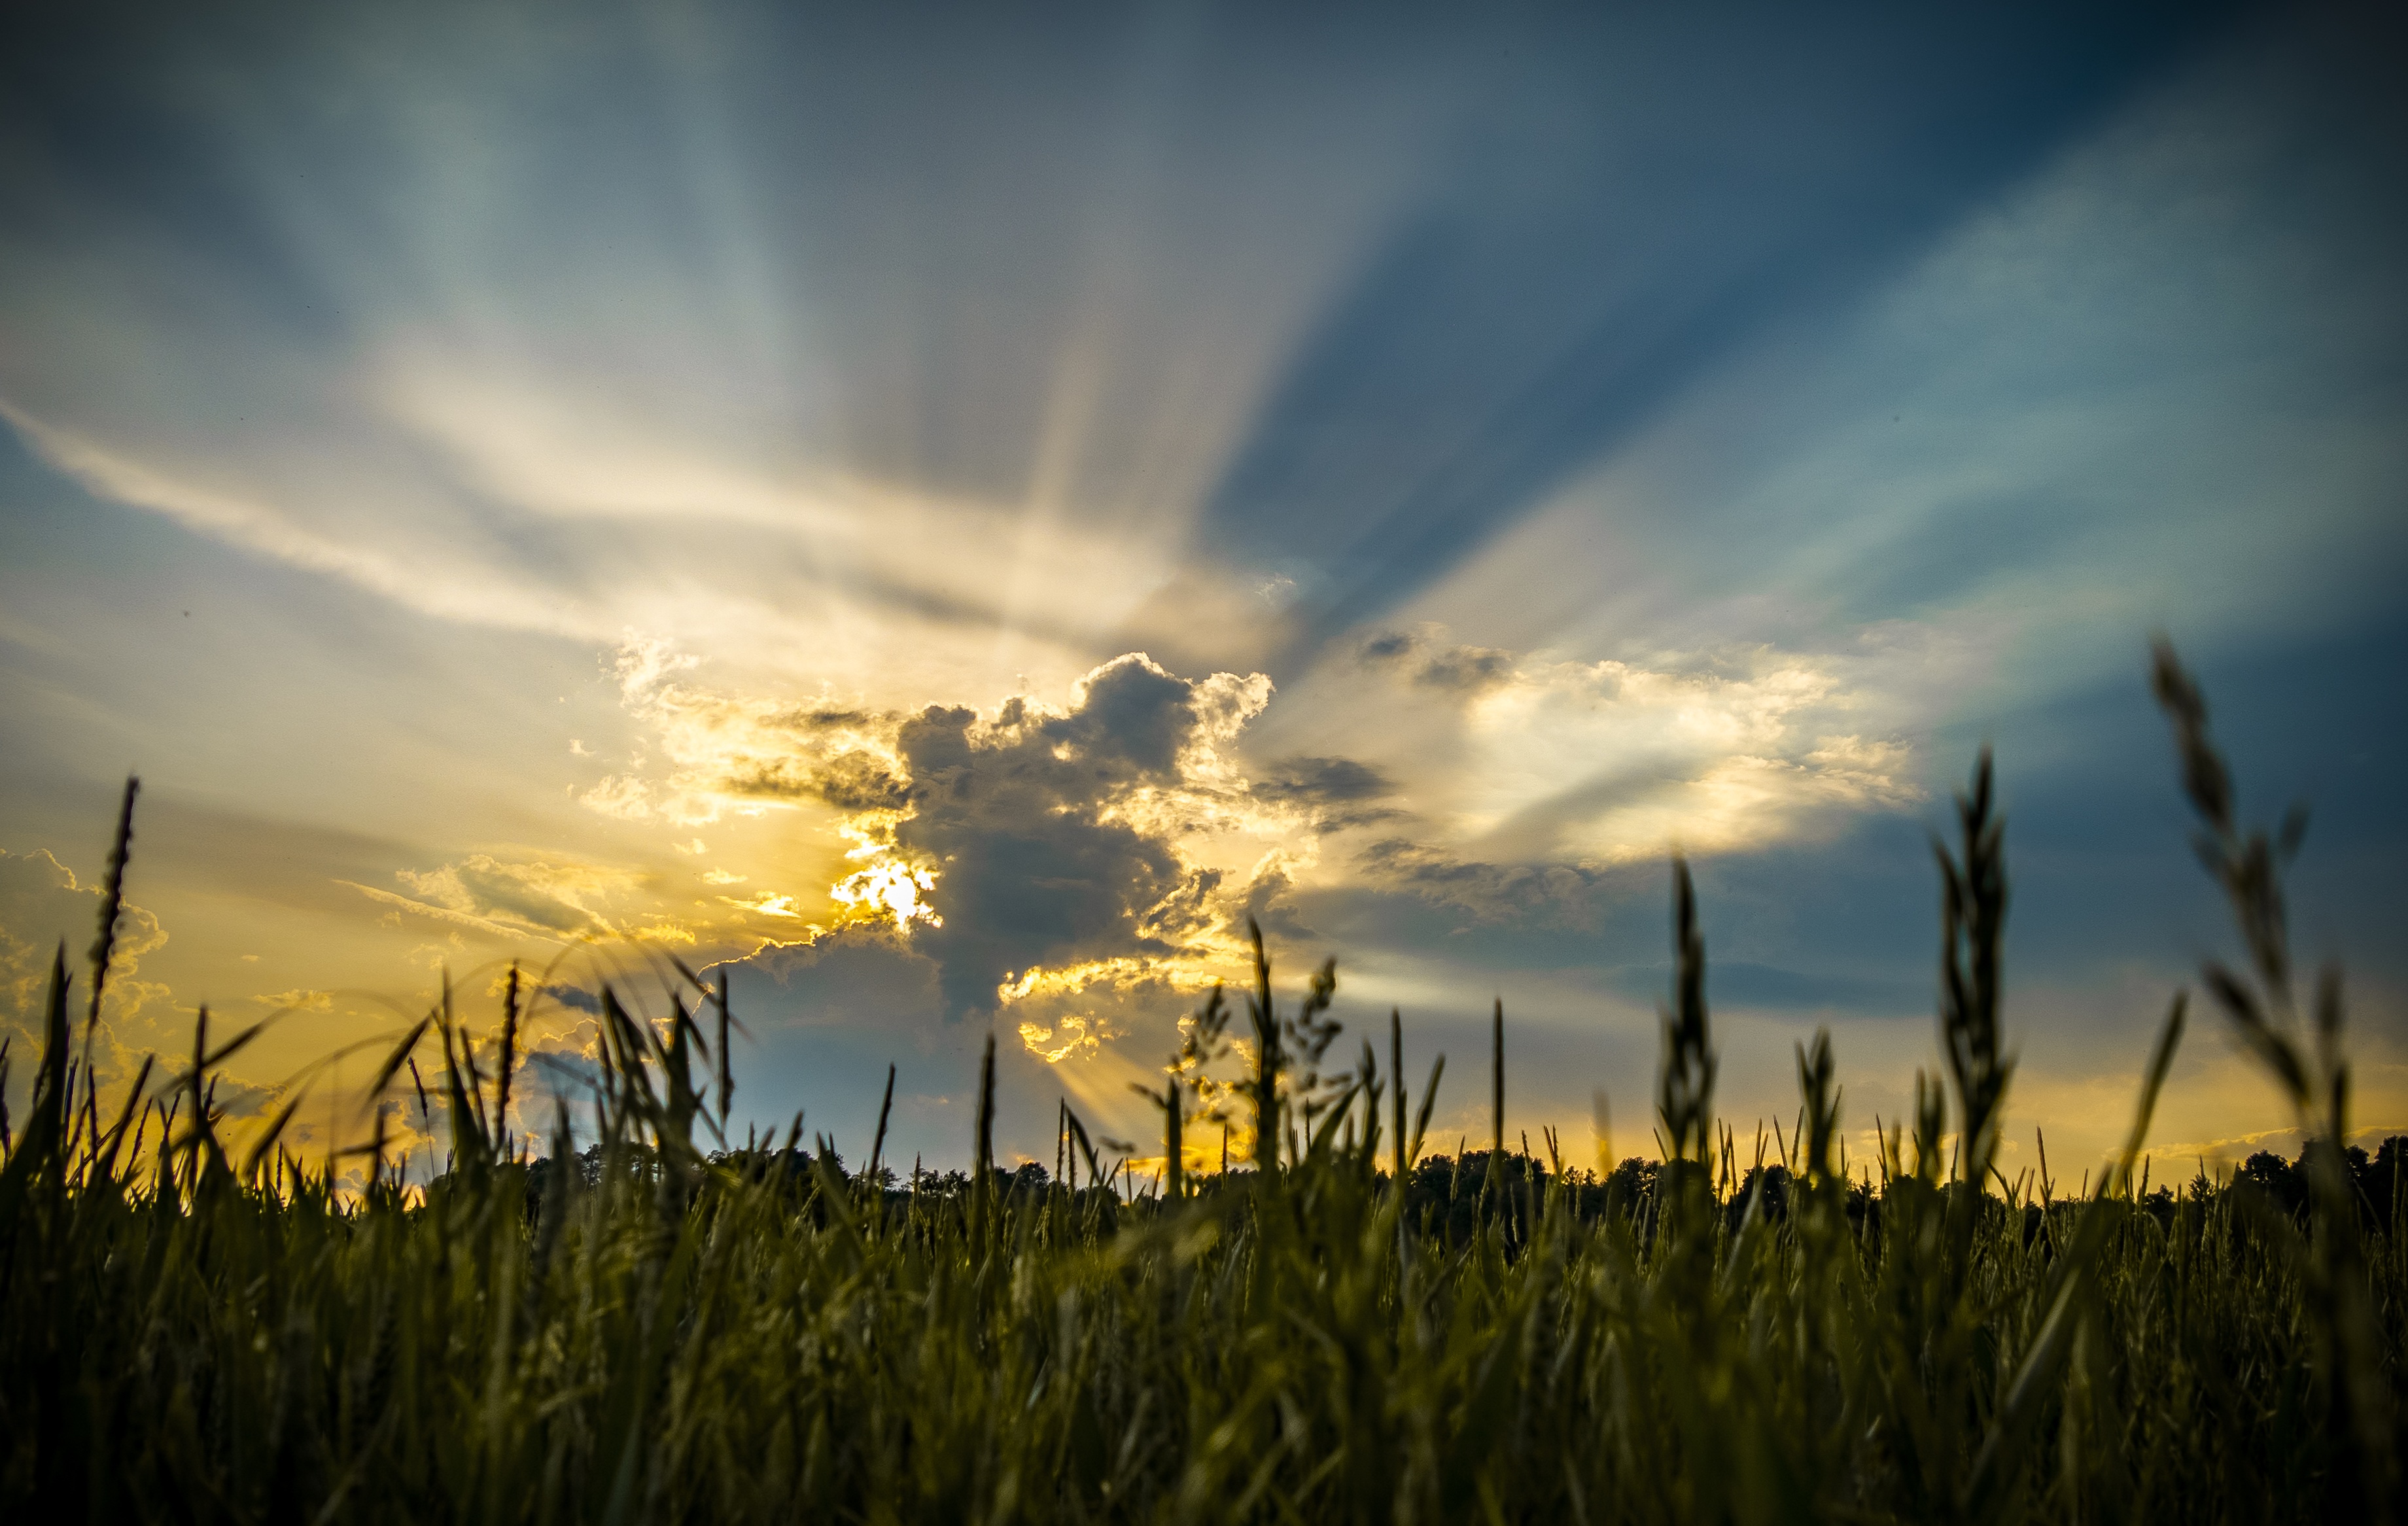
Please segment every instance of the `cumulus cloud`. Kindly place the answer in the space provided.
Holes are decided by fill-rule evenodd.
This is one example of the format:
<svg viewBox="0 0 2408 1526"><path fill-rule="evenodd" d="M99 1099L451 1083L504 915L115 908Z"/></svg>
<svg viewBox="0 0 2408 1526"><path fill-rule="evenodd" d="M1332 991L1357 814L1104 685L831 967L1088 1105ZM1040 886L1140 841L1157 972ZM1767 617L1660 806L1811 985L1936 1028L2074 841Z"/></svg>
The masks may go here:
<svg viewBox="0 0 2408 1526"><path fill-rule="evenodd" d="M781 808L813 814L851 845L824 903L791 887L750 885L717 901L756 918L773 943L748 961L781 981L886 962L906 987L931 980L936 1009L952 1019L1009 1009L1026 1018L1031 1053L1092 1049L1051 1035L1073 1031L1099 1040L1117 1021L1101 1012L1197 983L1202 965L1232 963L1242 917L1296 855L1286 841L1340 813L1364 814L1390 787L1377 772L1340 758L1299 758L1250 781L1230 746L1268 703L1272 686L1261 674L1180 677L1142 653L1127 653L1089 670L1059 704L1023 694L983 709L956 705L884 711L835 700L801 703L719 693L692 681L689 662L661 645L631 639L617 660L628 708L652 722L652 763L586 803L620 816L636 807L676 827ZM705 878L733 889L737 878L715 870Z"/></svg>
<svg viewBox="0 0 2408 1526"><path fill-rule="evenodd" d="M1351 882L1397 890L1495 920L1583 929L1595 925L1609 876L1677 842L1698 851L1751 846L1810 831L1821 814L1918 799L1903 744L1869 733L1849 675L1819 658L1760 650L1647 662L1577 662L1450 643L1435 629L1362 643L1362 661L1399 680L1412 704L1440 712L1467 765L1434 782L1418 767L1307 750L1248 764L1236 745L1272 698L1263 675L1182 677L1139 652L1096 665L1057 704L1025 693L984 708L957 704L890 711L832 696L799 701L719 692L697 680L691 661L664 645L631 638L616 661L626 706L652 723L645 762L587 804L623 815L629 802L681 835L697 823L785 809L850 843L822 898L755 865L747 884L715 869L704 877L770 942L741 962L783 983L847 985L860 1001L959 1019L993 1015L1035 1057L1054 1063L1107 1056L1141 1012L1182 1010L1216 976L1239 971L1245 919L1295 937L1297 889ZM440 906L493 916L490 893L469 904L441 880ZM1332 838L1358 831L1352 851L1330 853Z"/></svg>
<svg viewBox="0 0 2408 1526"><path fill-rule="evenodd" d="M994 1006L997 987L1031 968L1117 956L1171 957L1189 948L1217 926L1224 871L1194 863L1181 851L1181 838L1210 829L1232 812L1215 748L1268 701L1268 680L1223 674L1197 682L1176 677L1139 654L1097 667L1082 681L1068 710L1047 714L1023 700L1009 701L990 721L967 709L929 707L898 729L897 750L910 773L911 811L893 828L897 849L936 866L946 921L923 938L942 967L947 1004L963 1012Z"/></svg>

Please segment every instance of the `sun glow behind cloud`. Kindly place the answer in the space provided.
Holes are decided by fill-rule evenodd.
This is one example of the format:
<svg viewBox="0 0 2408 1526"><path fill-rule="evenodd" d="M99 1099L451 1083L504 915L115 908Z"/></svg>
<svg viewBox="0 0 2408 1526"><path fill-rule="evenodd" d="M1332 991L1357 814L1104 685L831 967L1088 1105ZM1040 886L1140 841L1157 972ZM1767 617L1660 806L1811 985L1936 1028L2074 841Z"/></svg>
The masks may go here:
<svg viewBox="0 0 2408 1526"><path fill-rule="evenodd" d="M1708 851L1758 849L1826 834L1854 814L1897 809L1921 800L1905 742L1864 732L1887 703L1859 687L1874 676L1831 660L1763 649L1598 663L1450 645L1437 629L1369 640L1344 663L1421 719L1415 757L1388 745L1377 765L1341 756L1260 757L1247 734L1279 702L1262 675L1182 678L1136 652L1093 667L1056 704L1027 692L978 707L873 707L824 695L805 702L720 688L700 663L659 641L630 637L615 663L624 707L645 728L638 763L586 805L681 833L696 823L791 845L771 881L792 887L796 849L824 843L824 902L787 887L718 897L720 904L766 920L730 953L781 969L821 946L933 975L952 1015L992 1014L1042 1063L1143 1075L1123 1052L1218 982L1248 978L1247 919L1283 919L1298 894L1354 891L1407 894L1491 919L1593 919L1602 873L1683 845Z"/></svg>
<svg viewBox="0 0 2408 1526"><path fill-rule="evenodd" d="M840 920L851 921L883 921L907 936L915 922L940 929L944 920L926 898L938 884L935 870L896 857L891 843L892 821L880 823L887 828L887 837L872 836L873 827L848 820L839 830L856 845L845 853L847 861L863 861L863 866L830 887L829 895L840 909Z"/></svg>
<svg viewBox="0 0 2408 1526"><path fill-rule="evenodd" d="M1120 946L1147 948L1150 966L1223 954L1243 894L1273 871L1310 858L1310 845L1275 846L1305 824L1294 804L1254 798L1228 747L1271 697L1262 676L1179 679L1138 653L1098 666L1075 682L1059 707L1022 695L980 711L923 706L918 711L742 697L693 683L694 662L657 642L630 639L618 661L623 697L662 760L651 772L623 772L585 796L586 806L608 816L686 826L774 809L848 844L836 857L823 912L791 891L719 897L723 905L805 924L806 942L851 930L884 930L995 972L954 977L955 999L990 1007L1053 996L1130 973ZM1027 940L997 940L992 923L1027 920L1028 873L1072 905ZM965 944L953 909L966 900L976 914Z"/></svg>

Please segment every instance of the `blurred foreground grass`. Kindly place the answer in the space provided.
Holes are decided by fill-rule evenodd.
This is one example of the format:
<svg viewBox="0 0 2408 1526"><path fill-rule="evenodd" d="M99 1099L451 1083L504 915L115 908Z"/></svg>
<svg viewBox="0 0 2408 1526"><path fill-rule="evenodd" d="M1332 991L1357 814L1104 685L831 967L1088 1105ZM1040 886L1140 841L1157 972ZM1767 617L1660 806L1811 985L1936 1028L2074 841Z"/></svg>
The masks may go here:
<svg viewBox="0 0 2408 1526"><path fill-rule="evenodd" d="M515 984L494 1031L474 1040L445 1005L394 1045L379 1084L423 1082L414 1056L440 1052L420 1108L450 1129L451 1170L428 1188L402 1188L375 1140L367 1191L338 1192L274 1146L281 1117L239 1153L222 1143L208 1078L240 1044L199 1035L181 1071L108 1110L81 1071L64 957L55 973L31 1110L0 1171L0 1505L10 1520L1907 1521L2397 1519L2407 1277L2399 1140L2372 1163L2344 1156L2347 1081L2337 977L2295 1005L2278 881L2298 833L2242 834L2195 690L2165 651L2157 664L2209 864L2230 896L2248 960L2204 973L2213 1000L2290 1099L2312 1141L2297 1167L2146 1191L2137 1149L2186 1019L2173 1004L2120 1162L2080 1197L1992 1166L2012 1063L1997 1000L2005 868L1985 763L1942 865L1942 1070L1864 1182L1840 1169L1838 1090L1828 1043L1799 1048L1799 1126L1743 1153L1712 1111L1715 1065L1687 875L1680 871L1657 1134L1667 1158L1597 1176L1506 1149L1501 1104L1488 1151L1432 1162L1418 1148L1438 1076L1413 1094L1369 1047L1345 1076L1326 1076L1328 972L1285 1012L1258 957L1248 1047L1233 1052L1219 995L1191 1025L1158 1098L1171 1162L1213 1066L1239 1053L1252 1070L1229 1090L1260 1148L1251 1169L1127 1189L1066 1109L1061 1174L993 1165L991 1047L972 1172L845 1172L827 1148L707 1148L728 1105L724 986L647 1019L606 995L594 1148L574 1155L563 1119L547 1158L504 1134L519 1023ZM133 799L130 788L93 965L106 974Z"/></svg>

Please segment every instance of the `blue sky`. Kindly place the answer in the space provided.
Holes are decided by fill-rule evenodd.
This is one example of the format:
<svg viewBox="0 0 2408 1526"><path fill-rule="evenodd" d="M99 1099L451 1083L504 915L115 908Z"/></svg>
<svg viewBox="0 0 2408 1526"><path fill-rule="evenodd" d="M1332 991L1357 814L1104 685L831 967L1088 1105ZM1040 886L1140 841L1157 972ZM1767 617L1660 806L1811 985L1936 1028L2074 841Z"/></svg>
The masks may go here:
<svg viewBox="0 0 2408 1526"><path fill-rule="evenodd" d="M82 944L116 780L147 780L134 896L155 921L110 1022L120 1053L179 1042L193 1005L285 1018L245 1077L265 1101L309 1057L396 1025L450 969L476 1001L510 957L643 983L647 949L727 965L749 1025L738 1110L864 1142L891 1061L904 1148L957 1159L977 1043L1001 1038L1009 1145L1042 1158L1056 1094L1135 1136L1142 1081L1257 915L1291 977L1334 952L1352 1030L1404 1009L1414 1057L1455 1056L1439 1128L1483 1131L1482 1014L1505 999L1514 1122L1587 1137L1592 1089L1610 1093L1617 1153L1644 1151L1673 848L1698 863L1731 1120L1794 1109L1792 1043L1829 1025L1861 1129L1931 1066L1936 896L1927 838L1987 741L2009 808L2016 1131L2044 1124L2079 1158L2115 1136L2163 1004L2223 942L2143 682L2149 635L2170 631L2204 677L2253 812L2315 808L2294 904L2301 947L2351 971L2362 1124L2408 1127L2408 976L2397 949L2401 688L2408 122L2384 85L2397 23L2352 7L1713 8L1067 7L1010 18L958 9L524 6L22 16L0 55L0 944L16 1000L62 932ZM2159 1121L2161 1148L2229 1154L2289 1121L2212 1027L2199 1027ZM312 1131L365 1127L337 1074ZM591 1038L566 1005L542 1038L565 1055Z"/></svg>

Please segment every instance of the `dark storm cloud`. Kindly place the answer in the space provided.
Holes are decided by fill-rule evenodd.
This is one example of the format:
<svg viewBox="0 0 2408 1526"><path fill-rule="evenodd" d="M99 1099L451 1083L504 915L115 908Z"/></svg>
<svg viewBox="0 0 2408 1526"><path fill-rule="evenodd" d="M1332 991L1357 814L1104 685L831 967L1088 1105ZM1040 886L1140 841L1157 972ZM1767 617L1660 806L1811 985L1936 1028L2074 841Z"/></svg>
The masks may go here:
<svg viewBox="0 0 2408 1526"><path fill-rule="evenodd" d="M1061 709L1017 696L988 711L935 704L909 713L797 706L710 691L678 679L694 665L667 648L638 642L623 650L618 665L628 704L661 727L661 749L673 761L665 791L640 775L613 776L586 799L607 814L701 821L752 800L813 801L843 811L853 867L832 891L840 933L899 917L896 946L939 972L943 1008L953 1017L995 1007L1000 985L1035 968L1105 960L1157 960L1190 952L1197 935L1225 922L1222 869L1188 863L1179 839L1257 820L1242 773L1218 751L1269 701L1268 680L1222 672L1194 681L1172 674L1141 653L1128 653L1087 671ZM1340 759L1310 759L1267 801L1292 825L1312 812L1357 811L1387 784L1369 770Z"/></svg>
<svg viewBox="0 0 2408 1526"><path fill-rule="evenodd" d="M1171 954L1182 935L1205 922L1217 874L1185 868L1169 843L1178 821L1133 820L1116 811L1135 791L1181 789L1182 759L1205 734L1212 705L1197 703L1204 685L1173 677L1139 656L1125 656L1090 674L1077 706L1063 714L1041 714L1015 700L988 726L970 709L930 706L900 726L896 747L909 772L912 814L895 829L897 848L935 864L939 877L934 899L945 923L913 934L913 946L939 963L946 1008L955 1015L993 1007L999 982L1034 965L1105 956Z"/></svg>

